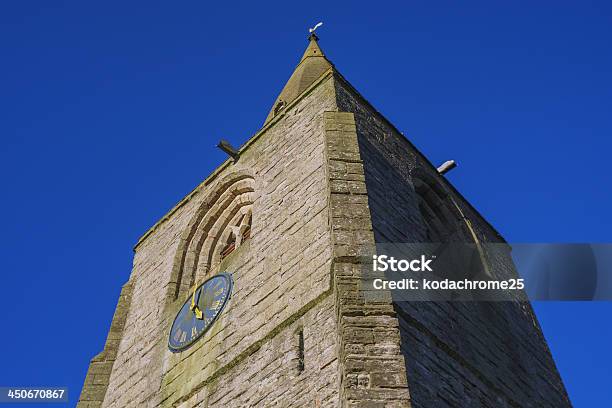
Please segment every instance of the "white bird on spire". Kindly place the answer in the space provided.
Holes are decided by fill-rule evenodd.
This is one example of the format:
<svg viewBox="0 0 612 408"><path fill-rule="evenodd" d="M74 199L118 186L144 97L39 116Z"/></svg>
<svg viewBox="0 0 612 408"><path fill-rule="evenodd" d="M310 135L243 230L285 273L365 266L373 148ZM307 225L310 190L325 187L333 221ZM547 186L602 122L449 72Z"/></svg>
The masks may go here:
<svg viewBox="0 0 612 408"><path fill-rule="evenodd" d="M323 23L321 22L317 23L313 28L309 28L309 33L314 33L317 28L323 25Z"/></svg>

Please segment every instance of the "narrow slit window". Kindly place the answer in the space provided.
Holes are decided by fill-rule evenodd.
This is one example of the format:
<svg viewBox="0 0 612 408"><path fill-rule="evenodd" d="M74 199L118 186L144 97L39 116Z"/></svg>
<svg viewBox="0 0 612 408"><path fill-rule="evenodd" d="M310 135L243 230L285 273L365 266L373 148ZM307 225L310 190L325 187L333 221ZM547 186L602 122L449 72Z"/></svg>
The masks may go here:
<svg viewBox="0 0 612 408"><path fill-rule="evenodd" d="M297 368L298 374L304 371L305 366L304 355L304 333L302 328L297 334L298 351L297 354L298 359L297 364Z"/></svg>

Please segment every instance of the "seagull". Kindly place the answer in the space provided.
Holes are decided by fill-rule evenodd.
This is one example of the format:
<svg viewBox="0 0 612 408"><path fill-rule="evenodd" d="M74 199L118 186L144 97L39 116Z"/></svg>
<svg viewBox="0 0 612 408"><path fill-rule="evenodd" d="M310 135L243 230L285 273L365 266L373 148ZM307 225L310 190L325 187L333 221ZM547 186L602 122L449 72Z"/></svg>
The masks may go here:
<svg viewBox="0 0 612 408"><path fill-rule="evenodd" d="M314 33L317 28L323 25L323 23L321 22L317 23L313 28L309 28L309 33Z"/></svg>

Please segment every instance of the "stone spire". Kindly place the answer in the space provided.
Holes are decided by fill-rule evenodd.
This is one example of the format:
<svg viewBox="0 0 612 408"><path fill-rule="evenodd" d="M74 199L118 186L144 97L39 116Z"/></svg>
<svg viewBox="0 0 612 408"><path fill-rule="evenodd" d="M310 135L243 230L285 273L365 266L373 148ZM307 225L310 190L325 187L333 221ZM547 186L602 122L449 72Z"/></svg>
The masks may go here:
<svg viewBox="0 0 612 408"><path fill-rule="evenodd" d="M325 56L318 44L318 38L313 31L308 38L309 43L299 63L278 97L272 107L264 123L265 126L275 115L279 113L320 77L324 73L334 66Z"/></svg>

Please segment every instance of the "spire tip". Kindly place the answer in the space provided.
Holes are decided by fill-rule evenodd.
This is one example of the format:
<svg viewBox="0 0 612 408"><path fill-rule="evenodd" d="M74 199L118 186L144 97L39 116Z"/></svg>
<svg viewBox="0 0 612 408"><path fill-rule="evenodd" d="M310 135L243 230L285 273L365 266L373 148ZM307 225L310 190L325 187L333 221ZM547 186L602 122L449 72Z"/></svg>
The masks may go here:
<svg viewBox="0 0 612 408"><path fill-rule="evenodd" d="M311 41L318 41L318 38L314 31L318 30L316 29L323 25L323 22L319 22L313 27L308 29L310 34L308 38Z"/></svg>

